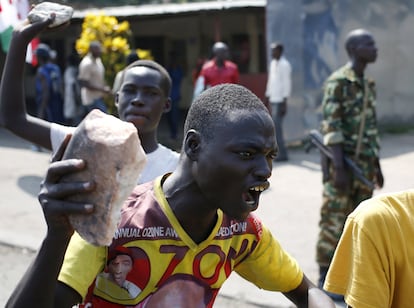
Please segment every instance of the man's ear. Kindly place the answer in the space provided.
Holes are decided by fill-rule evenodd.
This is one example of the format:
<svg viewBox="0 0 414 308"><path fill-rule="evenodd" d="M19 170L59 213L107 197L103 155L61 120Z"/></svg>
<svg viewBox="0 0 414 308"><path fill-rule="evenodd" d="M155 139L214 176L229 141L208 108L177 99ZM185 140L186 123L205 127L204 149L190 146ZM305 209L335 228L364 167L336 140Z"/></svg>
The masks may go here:
<svg viewBox="0 0 414 308"><path fill-rule="evenodd" d="M194 161L196 161L200 152L201 148L201 140L199 132L193 129L190 129L186 134L184 140L184 151L189 158Z"/></svg>
<svg viewBox="0 0 414 308"><path fill-rule="evenodd" d="M118 109L119 103L119 95L118 90L115 95L115 105Z"/></svg>
<svg viewBox="0 0 414 308"><path fill-rule="evenodd" d="M170 97L168 97L165 102L164 109L163 108L163 113L166 113L170 111L171 110L172 102Z"/></svg>

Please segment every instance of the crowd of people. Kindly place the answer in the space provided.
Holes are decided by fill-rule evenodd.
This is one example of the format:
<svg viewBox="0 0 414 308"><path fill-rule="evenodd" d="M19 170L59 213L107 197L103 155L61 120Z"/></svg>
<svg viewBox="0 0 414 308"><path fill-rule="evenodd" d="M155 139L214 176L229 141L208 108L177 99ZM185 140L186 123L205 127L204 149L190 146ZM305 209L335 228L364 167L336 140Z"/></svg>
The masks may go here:
<svg viewBox="0 0 414 308"><path fill-rule="evenodd" d="M380 188L384 185L379 156L380 145L377 126L375 83L364 75L367 65L376 62L377 49L373 35L365 29L352 30L344 43L350 62L330 75L325 84L322 105L323 120L321 126L325 145L332 154L330 158L322 157L323 203L321 209L320 230L317 246L317 260L320 271L319 281L315 284L307 277L296 260L285 250L258 216L253 213L258 207L261 193L269 188L273 161L289 159L284 145L282 124L291 90L291 65L283 55L284 47L279 41L270 45L272 56L264 102L240 84L237 66L229 60L229 47L223 42L215 43L212 50L214 57L202 66L198 75L202 89L194 98L184 123L181 150L177 153L158 142L158 127L163 114L169 112L180 95L176 95L173 85L177 67L173 62L166 68L154 61L134 59L122 72L115 93L105 84L100 56L102 49L99 43L92 42L88 54L75 70L78 61L72 59L71 85L64 85L74 92L79 85L82 105L87 111L96 108L106 111L103 101L103 95L113 95L119 118L136 126L147 159L147 164L135 188L125 203L121 213L120 232L108 247L98 247L90 244L79 236L69 222L68 214L93 215L94 205L70 202L68 197L89 192L95 188L91 182L62 184L64 175L80 172L87 167L82 160L61 158L79 117L76 111L69 126L47 116L44 95L48 78L38 79L42 94L37 117L27 113L22 91L25 47L54 20L52 15L48 20L28 24L15 30L6 59L0 90L0 124L17 135L39 146L52 150L53 156L38 198L46 220L48 231L34 260L11 295L6 307L26 307L35 302L41 307L167 307L212 307L221 286L233 270L260 288L282 293L298 307L335 307L334 301L346 302L349 307L409 307L413 298L409 289L412 283L414 248L406 240L414 233L413 190L372 198L373 189L361 182L346 165L344 156L355 160L365 178ZM148 228L163 228L158 235L143 237L141 231ZM50 50L39 68L50 62ZM46 54L45 49L37 53L39 57ZM230 234L221 233L225 229L233 230Z"/></svg>

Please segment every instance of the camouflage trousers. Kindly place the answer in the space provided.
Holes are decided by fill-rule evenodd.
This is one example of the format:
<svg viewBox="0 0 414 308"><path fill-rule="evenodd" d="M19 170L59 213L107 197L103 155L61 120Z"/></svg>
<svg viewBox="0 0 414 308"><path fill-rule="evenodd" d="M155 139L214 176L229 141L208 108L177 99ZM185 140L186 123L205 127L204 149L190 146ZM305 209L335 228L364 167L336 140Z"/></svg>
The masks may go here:
<svg viewBox="0 0 414 308"><path fill-rule="evenodd" d="M328 177L323 186L323 201L321 209L319 226L320 230L318 237L317 244L316 260L320 267L329 267L330 263L339 240L347 217L358 205L362 201L372 197L373 191L357 179L350 173L348 187L346 191L340 191L335 188L332 176ZM358 162L358 166L362 169L364 175L370 180L374 179L374 172L375 172L373 160L368 159ZM329 165L329 174L333 174L333 168Z"/></svg>

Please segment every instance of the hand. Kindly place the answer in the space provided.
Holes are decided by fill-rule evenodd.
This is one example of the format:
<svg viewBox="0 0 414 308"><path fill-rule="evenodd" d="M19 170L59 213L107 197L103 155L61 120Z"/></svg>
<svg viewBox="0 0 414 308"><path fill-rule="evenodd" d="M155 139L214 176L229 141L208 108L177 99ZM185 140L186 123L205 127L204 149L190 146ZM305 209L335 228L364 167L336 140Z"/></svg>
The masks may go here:
<svg viewBox="0 0 414 308"><path fill-rule="evenodd" d="M70 159L61 161L61 159L71 136L67 136L58 150L53 157L45 178L41 185L41 190L38 196L48 227L49 232L64 234L69 237L73 234L74 230L69 221L68 214L89 214L93 212L93 205L87 204L80 204L75 202L65 201L66 197L76 194L89 192L94 189L94 185L90 182L85 182L81 183L77 182L59 182L66 175L83 170L87 166L83 160L75 159Z"/></svg>
<svg viewBox="0 0 414 308"><path fill-rule="evenodd" d="M39 22L34 23L30 23L28 19L26 19L20 24L15 27L13 31L13 37L21 36L25 40L25 44L26 44L43 31L46 30L49 25L53 22L55 18L55 14L51 14L46 20Z"/></svg>
<svg viewBox="0 0 414 308"><path fill-rule="evenodd" d="M378 189L382 188L384 184L384 178L381 169L378 164L378 167L376 168L375 177L375 184Z"/></svg>
<svg viewBox="0 0 414 308"><path fill-rule="evenodd" d="M332 165L334 170L332 175L333 177L334 187L340 191L341 191L345 192L348 187L349 180L347 170L344 165L344 156L342 146L342 144L335 144L329 146L331 150L332 154Z"/></svg>
<svg viewBox="0 0 414 308"><path fill-rule="evenodd" d="M335 167L333 176L334 178L334 185L337 190L342 191L346 191L346 190L348 186L348 181L349 181L347 172L345 168L341 167L340 168L336 168Z"/></svg>
<svg viewBox="0 0 414 308"><path fill-rule="evenodd" d="M295 289L288 292L283 293L286 297L296 304L297 307L306 307L311 308L316 307L320 308L324 307L328 308L335 308L335 305L331 298L322 290L318 288L304 275L302 281L299 286Z"/></svg>

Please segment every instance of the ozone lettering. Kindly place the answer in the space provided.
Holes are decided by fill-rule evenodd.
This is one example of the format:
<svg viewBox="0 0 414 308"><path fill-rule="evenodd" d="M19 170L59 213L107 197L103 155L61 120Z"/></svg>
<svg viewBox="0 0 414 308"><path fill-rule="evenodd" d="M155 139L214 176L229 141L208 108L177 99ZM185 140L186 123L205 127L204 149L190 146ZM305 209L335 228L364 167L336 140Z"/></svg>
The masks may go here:
<svg viewBox="0 0 414 308"><path fill-rule="evenodd" d="M220 276L220 271L224 272L226 279L231 273L233 268L232 264L234 260L246 252L249 241L244 239L238 251L237 251L231 246L227 254L217 245L210 245L195 255L192 266L193 275L211 285L215 284L218 280ZM159 287L171 276L175 269L183 260L189 249L189 248L185 246L165 245L161 245L159 251L163 254L174 254L163 275L156 285ZM218 262L214 265L214 271L210 276L206 276L202 273L201 266L203 258L215 259L213 256L206 256L212 254L218 257Z"/></svg>

